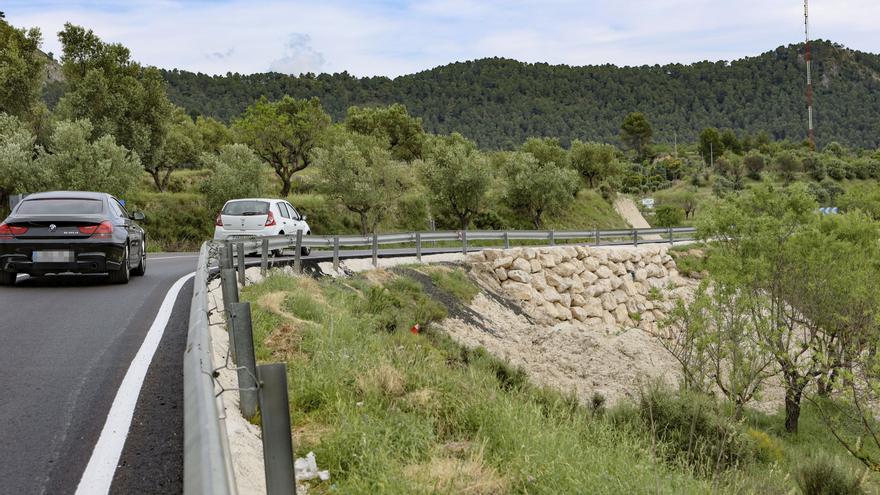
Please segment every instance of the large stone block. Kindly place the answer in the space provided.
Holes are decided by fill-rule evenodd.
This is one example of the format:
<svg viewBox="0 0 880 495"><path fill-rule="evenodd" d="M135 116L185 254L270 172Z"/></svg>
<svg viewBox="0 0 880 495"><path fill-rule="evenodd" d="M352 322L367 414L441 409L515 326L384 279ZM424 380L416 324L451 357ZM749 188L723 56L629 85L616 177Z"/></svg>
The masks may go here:
<svg viewBox="0 0 880 495"><path fill-rule="evenodd" d="M540 260L538 259L533 259L529 260L530 265L530 269L532 273L538 273L542 271L543 267Z"/></svg>
<svg viewBox="0 0 880 495"><path fill-rule="evenodd" d="M596 272L601 264L598 258L592 257L587 257L582 260L586 270L592 272Z"/></svg>
<svg viewBox="0 0 880 495"><path fill-rule="evenodd" d="M528 260L522 258L518 258L512 261L511 267L513 270L517 270L529 273L531 272L531 265Z"/></svg>
<svg viewBox="0 0 880 495"><path fill-rule="evenodd" d="M559 293L555 288L549 286L544 290L542 291L542 295L544 300L548 302L553 303L560 301L561 297Z"/></svg>
<svg viewBox="0 0 880 495"><path fill-rule="evenodd" d="M560 320L571 320L573 317L571 310L567 307L566 307L559 303L553 303L556 311L556 318Z"/></svg>
<svg viewBox="0 0 880 495"><path fill-rule="evenodd" d="M532 287L527 284L510 280L506 280L502 285L507 294L516 299L524 301L532 299L533 291Z"/></svg>
<svg viewBox="0 0 880 495"><path fill-rule="evenodd" d="M508 278L507 274L507 270L504 268L499 267L494 270L494 273L496 277L499 282L503 282L507 280Z"/></svg>
<svg viewBox="0 0 880 495"><path fill-rule="evenodd" d="M572 263L567 261L560 264L553 268L554 273L562 277L570 277L577 273L577 267Z"/></svg>
<svg viewBox="0 0 880 495"><path fill-rule="evenodd" d="M494 260L493 264L493 268L508 268L513 264L514 258L510 256L504 256Z"/></svg>
<svg viewBox="0 0 880 495"><path fill-rule="evenodd" d="M527 284L531 282L531 276L528 272L520 270L511 270L507 272L508 279L518 282L522 283Z"/></svg>

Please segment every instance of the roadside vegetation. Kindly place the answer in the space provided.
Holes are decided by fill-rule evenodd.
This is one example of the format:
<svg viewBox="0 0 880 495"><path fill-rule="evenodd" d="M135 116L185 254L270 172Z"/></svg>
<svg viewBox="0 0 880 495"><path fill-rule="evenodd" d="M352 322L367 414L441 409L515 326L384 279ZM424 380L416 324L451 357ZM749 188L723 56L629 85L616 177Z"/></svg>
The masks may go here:
<svg viewBox="0 0 880 495"><path fill-rule="evenodd" d="M392 271L379 270L336 280L276 275L243 290L242 299L252 302L257 360L288 362L294 444L298 456L314 450L322 469L330 469L332 480L311 486L312 493L578 493L588 486L593 493L755 493L766 494L875 493L878 481L837 442L814 404L804 404L797 435L785 431L784 413L770 415L747 409L737 419L734 406L693 389L678 391L647 383L636 401L607 409L600 395L586 405L560 391L537 387L530 382L526 373L479 349L467 349L455 343L431 324L453 314L456 309L443 303L447 295L465 303L480 290L462 268L413 266ZM841 424L840 434L858 434L858 423ZM827 491L843 485L848 491ZM412 269L427 276L415 278Z"/></svg>

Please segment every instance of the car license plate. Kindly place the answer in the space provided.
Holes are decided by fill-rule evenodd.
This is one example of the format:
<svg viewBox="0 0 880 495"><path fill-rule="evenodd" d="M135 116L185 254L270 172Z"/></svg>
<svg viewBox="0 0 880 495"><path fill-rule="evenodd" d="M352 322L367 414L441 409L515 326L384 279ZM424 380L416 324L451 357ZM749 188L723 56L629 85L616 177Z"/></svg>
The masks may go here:
<svg viewBox="0 0 880 495"><path fill-rule="evenodd" d="M73 261L73 253L70 251L34 251L32 254L32 259L34 263L68 263Z"/></svg>

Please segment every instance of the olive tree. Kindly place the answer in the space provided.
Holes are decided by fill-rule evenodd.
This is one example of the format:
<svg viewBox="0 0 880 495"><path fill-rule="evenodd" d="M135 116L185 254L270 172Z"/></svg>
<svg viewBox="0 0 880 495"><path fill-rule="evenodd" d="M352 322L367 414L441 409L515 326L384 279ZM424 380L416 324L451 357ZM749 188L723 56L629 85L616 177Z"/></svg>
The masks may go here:
<svg viewBox="0 0 880 495"><path fill-rule="evenodd" d="M205 195L208 207L213 211L218 211L229 199L248 197L261 197L265 189L262 178L265 165L256 156L250 148L242 144L221 145L217 153L203 153L199 159L211 172L210 176L201 186L201 192Z"/></svg>
<svg viewBox="0 0 880 495"><path fill-rule="evenodd" d="M492 177L489 161L473 144L457 134L447 139L435 139L428 148L424 168L424 182L427 187L432 206L439 211L448 211L458 219L460 229L466 230L474 216L479 213L484 204L485 199Z"/></svg>
<svg viewBox="0 0 880 495"><path fill-rule="evenodd" d="M400 104L393 104L386 107L349 107L345 121L345 125L349 130L374 137L387 144L393 158L404 161L411 161L422 157L425 134L420 118L410 116L405 106Z"/></svg>
<svg viewBox="0 0 880 495"><path fill-rule="evenodd" d="M545 214L561 211L571 200L572 195L577 191L578 183L577 173L567 167L558 165L554 162L541 163L532 153L514 152L507 156L506 170L507 176L507 189L505 199L508 205L527 214L530 218L535 228L539 229L543 228Z"/></svg>
<svg viewBox="0 0 880 495"><path fill-rule="evenodd" d="M576 140L571 143L570 154L570 164L583 178L587 180L590 188L592 188L604 179L620 173L620 168L616 160L617 148L611 145L591 142L583 142Z"/></svg>
<svg viewBox="0 0 880 495"><path fill-rule="evenodd" d="M341 204L350 211L358 215L362 234L366 235L371 232L376 232L381 221L394 210L400 197L407 190L408 183L403 163L397 161L392 158L390 151L374 138L352 133L347 133L330 140L325 146L315 151L315 162L318 168L320 179L319 189L325 195Z"/></svg>
<svg viewBox="0 0 880 495"><path fill-rule="evenodd" d="M167 95L165 82L158 70L152 67L143 67L131 59L129 50L122 45L105 43L91 31L68 23L58 35L63 47L62 64L67 90L55 109L60 118L71 121L86 119L90 122L91 140L113 135L116 143L137 154L147 170L162 168L163 153L173 109ZM164 190L159 173L153 175L157 189Z"/></svg>
<svg viewBox="0 0 880 495"><path fill-rule="evenodd" d="M37 165L48 173L51 187L59 189L78 190L97 190L117 195L121 195L131 190L140 178L144 170L138 156L116 143L112 136L104 135L92 140L93 130L92 124L86 119L74 121L61 121L56 124L45 149L41 151L36 159Z"/></svg>
<svg viewBox="0 0 880 495"><path fill-rule="evenodd" d="M39 103L45 75L45 58L39 50L42 39L41 31L36 28L26 30L15 28L0 18L0 113L5 113L26 119L30 117Z"/></svg>
<svg viewBox="0 0 880 495"><path fill-rule="evenodd" d="M47 170L34 160L35 148L35 137L25 124L17 117L0 112L0 211L6 211L10 194L33 192L43 187L48 176Z"/></svg>
<svg viewBox="0 0 880 495"><path fill-rule="evenodd" d="M233 127L239 140L249 145L260 158L271 166L282 183L280 194L285 197L291 192L292 175L306 168L313 162L313 152L318 145L323 134L330 125L330 117L323 109L317 98L305 100L285 96L280 101L270 102L264 97L249 107L241 118L234 122Z"/></svg>

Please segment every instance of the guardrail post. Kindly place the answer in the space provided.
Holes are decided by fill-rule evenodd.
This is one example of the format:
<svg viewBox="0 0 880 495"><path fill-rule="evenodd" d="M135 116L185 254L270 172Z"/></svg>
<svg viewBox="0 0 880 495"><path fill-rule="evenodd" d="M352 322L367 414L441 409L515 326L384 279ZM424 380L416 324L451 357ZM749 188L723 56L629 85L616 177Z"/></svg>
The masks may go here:
<svg viewBox="0 0 880 495"><path fill-rule="evenodd" d="M261 275L265 278L268 268L268 260L269 244L269 240L264 238L262 241L261 260Z"/></svg>
<svg viewBox="0 0 880 495"><path fill-rule="evenodd" d="M244 243L237 243L237 254L238 258L237 260L238 268L239 282L243 287L246 285L245 260Z"/></svg>
<svg viewBox="0 0 880 495"><path fill-rule="evenodd" d="M467 230L463 230L462 233L462 253L466 255L468 251L467 234Z"/></svg>
<svg viewBox="0 0 880 495"><path fill-rule="evenodd" d="M601 245L600 244L600 232L598 228L596 228L594 233L595 237L595 241L594 245L597 246Z"/></svg>
<svg viewBox="0 0 880 495"><path fill-rule="evenodd" d="M674 229L670 226L668 229L669 241L670 245L674 245L673 230Z"/></svg>
<svg viewBox="0 0 880 495"><path fill-rule="evenodd" d="M236 279L236 269L231 268L221 268L220 272L221 278L221 290L224 308L225 317L227 328L227 332L231 335L234 331L233 323L231 315L231 305L239 302L239 298L238 287ZM235 357L234 346L229 346L234 360ZM230 342L232 339L230 336Z"/></svg>
<svg viewBox="0 0 880 495"><path fill-rule="evenodd" d="M422 258L421 247L422 249L421 240L421 236L420 232L416 232L415 234L416 248L416 255L418 262L422 262Z"/></svg>
<svg viewBox="0 0 880 495"><path fill-rule="evenodd" d="M374 267L378 267L378 241L377 234L374 232L372 235L372 263Z"/></svg>
<svg viewBox="0 0 880 495"><path fill-rule="evenodd" d="M509 234L506 230L503 234L504 248L505 249L509 249L510 247Z"/></svg>
<svg viewBox="0 0 880 495"><path fill-rule="evenodd" d="M258 366L261 384L259 396L261 413L266 491L267 495L288 495L296 493L293 451L287 384L287 372L285 363L274 363Z"/></svg>
<svg viewBox="0 0 880 495"><path fill-rule="evenodd" d="M221 263L224 268L234 268L234 257L233 246L228 240L224 242L222 261Z"/></svg>
<svg viewBox="0 0 880 495"><path fill-rule="evenodd" d="M295 246L294 265L294 269L295 273L300 274L302 273L302 263L301 259L302 253L302 230L297 230L296 233Z"/></svg>
<svg viewBox="0 0 880 495"><path fill-rule="evenodd" d="M554 230L553 232L552 230L548 232L548 241L550 246L554 246L555 244L555 237Z"/></svg>
<svg viewBox="0 0 880 495"><path fill-rule="evenodd" d="M257 412L258 398L256 376L256 363L253 344L253 336L250 303L230 303L230 311L234 329L233 334L233 340L235 351L241 413L247 419L253 418Z"/></svg>
<svg viewBox="0 0 880 495"><path fill-rule="evenodd" d="M333 263L334 271L339 271L339 237L334 235L333 244Z"/></svg>
<svg viewBox="0 0 880 495"><path fill-rule="evenodd" d="M638 245L638 233L636 229L633 229L632 231L633 243L636 248Z"/></svg>

